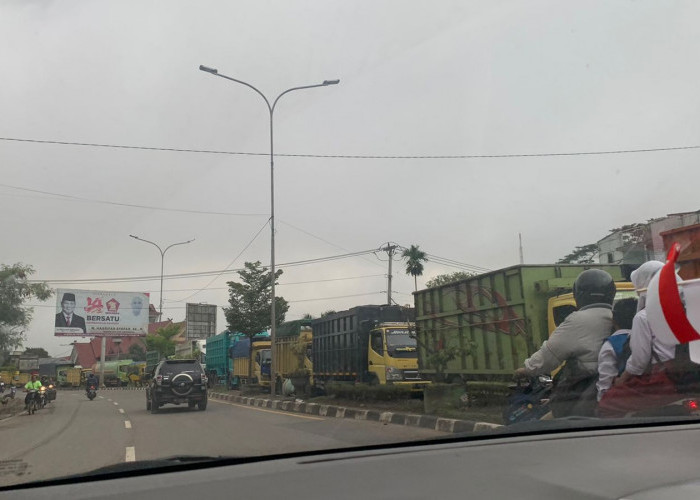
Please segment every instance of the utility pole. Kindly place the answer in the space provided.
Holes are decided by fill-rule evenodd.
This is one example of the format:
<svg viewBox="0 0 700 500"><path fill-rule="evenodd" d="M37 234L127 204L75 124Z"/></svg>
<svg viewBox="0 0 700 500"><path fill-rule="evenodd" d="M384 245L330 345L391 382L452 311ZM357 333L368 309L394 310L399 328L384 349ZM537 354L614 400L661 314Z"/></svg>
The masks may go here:
<svg viewBox="0 0 700 500"><path fill-rule="evenodd" d="M380 248L380 251L385 251L388 256L388 270L387 281L388 279L387 288L387 304L390 305L392 304L392 268L393 256L396 252L398 245L392 244L388 242L384 247Z"/></svg>
<svg viewBox="0 0 700 500"><path fill-rule="evenodd" d="M520 232L519 235L519 252L520 264L523 265L524 263L523 249L522 242L522 236Z"/></svg>

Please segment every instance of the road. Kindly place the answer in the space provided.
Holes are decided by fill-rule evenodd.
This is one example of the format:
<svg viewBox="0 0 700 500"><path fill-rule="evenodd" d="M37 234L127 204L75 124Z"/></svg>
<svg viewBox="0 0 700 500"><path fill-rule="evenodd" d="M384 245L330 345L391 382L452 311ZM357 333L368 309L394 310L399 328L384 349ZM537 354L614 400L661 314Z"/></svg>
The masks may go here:
<svg viewBox="0 0 700 500"><path fill-rule="evenodd" d="M89 402L82 391L59 391L57 400L30 417L24 413L0 422L0 485L8 485L82 473L99 467L127 461L155 459L176 455L251 456L300 451L339 448L441 437L446 435L429 429L382 424L377 422L306 415L240 405L235 403L210 400L206 411L190 410L185 406L165 405L157 415L145 410L145 393L141 390L105 390L99 392L97 399Z"/></svg>

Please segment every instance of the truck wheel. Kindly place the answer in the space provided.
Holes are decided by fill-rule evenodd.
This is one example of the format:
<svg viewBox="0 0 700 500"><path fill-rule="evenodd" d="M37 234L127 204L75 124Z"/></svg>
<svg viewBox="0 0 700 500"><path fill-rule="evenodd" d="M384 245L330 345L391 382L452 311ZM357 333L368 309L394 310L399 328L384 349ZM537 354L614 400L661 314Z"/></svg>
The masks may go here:
<svg viewBox="0 0 700 500"><path fill-rule="evenodd" d="M378 386L380 383L378 378L377 375L371 375L369 379L369 385L372 386Z"/></svg>
<svg viewBox="0 0 700 500"><path fill-rule="evenodd" d="M197 406L200 411L202 411L206 410L208 400L206 398L202 400L201 399L198 403L197 401Z"/></svg>

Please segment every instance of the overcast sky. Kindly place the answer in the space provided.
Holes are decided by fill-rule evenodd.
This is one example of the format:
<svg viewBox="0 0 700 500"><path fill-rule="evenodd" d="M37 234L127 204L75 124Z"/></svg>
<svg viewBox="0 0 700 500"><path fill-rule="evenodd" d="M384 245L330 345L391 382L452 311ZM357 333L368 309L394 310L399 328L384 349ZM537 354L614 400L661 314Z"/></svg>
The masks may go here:
<svg viewBox="0 0 700 500"><path fill-rule="evenodd" d="M541 1L285 1L0 0L1 63L0 137L9 138L251 153L269 153L268 116L263 100L250 89L197 70L201 63L254 85L271 98L287 88L340 78L340 85L295 92L282 98L275 114L275 148L278 153L323 155L434 156L588 152L700 145L698 2L619 1L581 2ZM526 263L552 263L576 246L598 241L612 228L676 212L699 209L700 149L611 155L452 159L377 159L277 157L276 166L277 263L282 263L374 249L389 241L468 264L494 269L518 263L518 232L522 233ZM269 264L269 157L156 151L0 141L1 263L31 263L41 280L152 276L160 273L160 256L154 247L129 238L130 233L163 245L196 238L195 242L167 252L165 274L234 269L254 259ZM278 292L292 303L288 317L385 301L387 263L371 255L285 269ZM226 273L212 282L212 276L165 280L165 317L182 320L186 301L227 305L226 281L236 275ZM53 338L54 301L37 306L25 346L45 346L54 355L69 353L68 338ZM149 292L157 306L159 280L52 286ZM413 281L396 262L394 288L398 303L410 303ZM96 201L186 210L250 215L195 214L107 204ZM433 276L456 269L428 262L419 286ZM226 328L220 312L218 330Z"/></svg>

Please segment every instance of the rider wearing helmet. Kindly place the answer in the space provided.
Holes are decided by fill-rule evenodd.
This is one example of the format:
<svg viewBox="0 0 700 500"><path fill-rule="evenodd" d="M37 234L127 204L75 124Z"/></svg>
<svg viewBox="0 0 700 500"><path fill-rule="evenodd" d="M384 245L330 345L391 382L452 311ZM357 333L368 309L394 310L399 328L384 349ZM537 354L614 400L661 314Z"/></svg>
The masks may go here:
<svg viewBox="0 0 700 500"><path fill-rule="evenodd" d="M96 390L98 387L98 379L95 374L91 373L90 372L87 376L86 381L86 391L87 393L92 385Z"/></svg>
<svg viewBox="0 0 700 500"><path fill-rule="evenodd" d="M565 366L555 377L550 403L554 417L573 415L592 416L595 410L596 398L595 384L598 372L598 354L605 339L611 335L613 326L612 305L616 291L615 283L608 272L597 269L590 269L580 273L573 286L573 293L578 310L572 313L553 331L548 340L544 341L540 349L527 359L522 367L515 372L519 376L532 376L548 374L565 362Z"/></svg>
<svg viewBox="0 0 700 500"><path fill-rule="evenodd" d="M25 405L28 405L30 399L28 398L32 397L32 393L30 391L34 390L38 390L43 386L42 382L38 378L38 374L31 374L31 380L25 384L25 391L27 394L25 397Z"/></svg>

